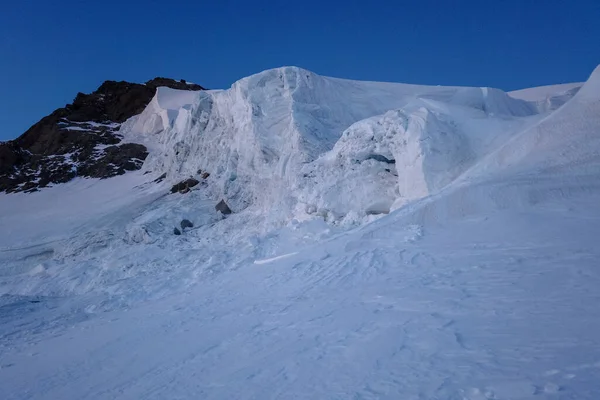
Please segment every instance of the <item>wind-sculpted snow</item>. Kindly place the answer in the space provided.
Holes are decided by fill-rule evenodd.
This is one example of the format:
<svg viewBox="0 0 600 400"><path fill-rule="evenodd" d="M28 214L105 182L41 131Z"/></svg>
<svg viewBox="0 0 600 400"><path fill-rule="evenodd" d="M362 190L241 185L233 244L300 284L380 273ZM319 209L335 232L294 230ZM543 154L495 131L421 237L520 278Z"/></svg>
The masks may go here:
<svg viewBox="0 0 600 400"><path fill-rule="evenodd" d="M540 111L545 112L552 111L557 109L571 99L579 90L584 83L568 83L570 84L553 85L519 90L508 93L510 96L517 99L525 100L534 104L535 104Z"/></svg>
<svg viewBox="0 0 600 400"><path fill-rule="evenodd" d="M538 123L520 132L483 161L471 174L477 176L489 174L504 174L508 170L518 170L522 172L555 172L566 169L576 169L586 173L593 172L595 167L600 163L600 134L600 68L596 68L588 80L571 100L559 109L549 115Z"/></svg>
<svg viewBox="0 0 600 400"><path fill-rule="evenodd" d="M365 214L376 214L389 213L392 205L427 196L453 180L462 170L468 166L473 155L465 135L457 131L451 122L425 108L416 106L408 115L403 110L390 111L383 115L358 122L346 130L333 149L316 162L304 167L305 188L300 189L301 201L318 210L328 210L335 217L349 216L355 218Z"/></svg>
<svg viewBox="0 0 600 400"><path fill-rule="evenodd" d="M429 94L423 97L439 100L447 103L471 108L485 112L487 115L501 117L521 117L533 115L538 113L537 107L534 103L511 97L501 90L493 88L454 88L441 93Z"/></svg>
<svg viewBox="0 0 600 400"><path fill-rule="evenodd" d="M497 89L481 88L454 88L354 81L323 77L299 68L287 67L263 72L238 81L228 90L181 93L180 98L175 90L161 88L145 111L123 129L126 135L144 143L152 151L143 169L157 175L164 173L173 181L205 171L211 174L209 190L215 198L224 196L237 212L250 207L266 215L269 220L280 223L292 217L303 219L320 209L339 220L351 212L353 218L388 210L393 203L399 204L435 192L450 182L482 153L470 148L498 136L499 131L513 130L509 125L519 125L537 112L534 104L512 98ZM376 158L362 159L350 149L359 146L378 128L369 126L398 113L408 116L396 128L386 131L393 138L377 145L397 163L384 167ZM336 187L359 192L355 203L337 204L328 193L337 191ZM358 141L345 151L339 151L350 141ZM477 122L488 120L486 131ZM332 169L332 159L341 164Z"/></svg>
<svg viewBox="0 0 600 400"><path fill-rule="evenodd" d="M538 100L519 100L492 89L434 87L328 79L297 68L280 68L242 79L227 90L185 94L161 88L143 113L127 121L120 130L125 140L146 144L150 153L142 170L106 180L77 179L33 194L0 195L0 391L2 399L84 398L88 399L191 398L216 399L300 398L423 399L597 399L600 393L600 275L598 271L600 223L600 69L559 109L541 107ZM191 175L200 181L186 193L169 193L172 185ZM214 208L224 198L235 213L225 216ZM564 96L564 86L554 94L545 87L543 99Z"/></svg>

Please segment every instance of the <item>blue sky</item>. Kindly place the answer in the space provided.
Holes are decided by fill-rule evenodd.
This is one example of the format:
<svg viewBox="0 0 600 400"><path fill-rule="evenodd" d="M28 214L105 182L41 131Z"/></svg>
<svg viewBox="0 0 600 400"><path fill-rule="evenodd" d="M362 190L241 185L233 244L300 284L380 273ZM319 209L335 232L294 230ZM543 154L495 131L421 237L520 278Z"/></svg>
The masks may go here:
<svg viewBox="0 0 600 400"><path fill-rule="evenodd" d="M189 80L211 88L226 88L239 78L270 68L286 65L297 65L320 74L345 78L430 84L498 87L505 90L541 85L585 80L600 60L600 0L497 0L327 1L232 1L228 0L194 1L66 1L27 0L4 2L0 9L0 75L3 79L0 100L0 140L13 139L42 117L72 101L77 92L91 92L107 79L140 82L159 76Z"/></svg>

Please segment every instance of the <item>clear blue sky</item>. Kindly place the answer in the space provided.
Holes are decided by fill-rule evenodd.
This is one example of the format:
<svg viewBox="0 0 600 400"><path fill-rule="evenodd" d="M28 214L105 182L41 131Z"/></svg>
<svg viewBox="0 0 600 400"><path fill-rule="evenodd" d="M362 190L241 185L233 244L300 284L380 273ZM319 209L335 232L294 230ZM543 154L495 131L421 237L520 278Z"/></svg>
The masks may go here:
<svg viewBox="0 0 600 400"><path fill-rule="evenodd" d="M91 92L106 79L140 82L159 76L189 80L211 88L226 88L239 78L270 68L286 65L296 65L324 75L356 79L449 85L490 86L507 90L540 85L585 80L600 60L600 0L462 0L269 1L198 0L194 1L82 1L10 0L0 5L0 74L1 78L0 115L0 140L15 138L46 114L72 101L78 91Z"/></svg>

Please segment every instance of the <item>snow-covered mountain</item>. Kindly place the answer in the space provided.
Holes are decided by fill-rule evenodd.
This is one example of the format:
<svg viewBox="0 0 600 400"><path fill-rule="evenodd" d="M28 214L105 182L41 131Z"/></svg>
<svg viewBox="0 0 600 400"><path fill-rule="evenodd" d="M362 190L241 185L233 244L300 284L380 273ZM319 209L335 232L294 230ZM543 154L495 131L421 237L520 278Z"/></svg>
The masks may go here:
<svg viewBox="0 0 600 400"><path fill-rule="evenodd" d="M190 91L159 87L143 111L114 128L121 142L143 147L148 154L140 169L106 179L76 177L32 193L0 193L0 378L5 398L424 398L456 399L595 398L600 394L600 301L597 236L600 230L600 66L585 83L526 89L508 94L493 88L446 87L355 81L324 77L294 66L265 71L234 83L230 89ZM214 208L222 199L234 213L225 215Z"/></svg>
<svg viewBox="0 0 600 400"><path fill-rule="evenodd" d="M148 154L144 146L133 143L125 143L119 131L122 123L143 111L154 95L158 87L169 87L182 90L203 90L200 85L159 77L142 84L125 82L105 81L97 90L90 94L78 93L73 102L43 118L14 141L0 142L0 192L33 192L48 186L67 182L76 177L107 178L123 174L127 171L138 170Z"/></svg>

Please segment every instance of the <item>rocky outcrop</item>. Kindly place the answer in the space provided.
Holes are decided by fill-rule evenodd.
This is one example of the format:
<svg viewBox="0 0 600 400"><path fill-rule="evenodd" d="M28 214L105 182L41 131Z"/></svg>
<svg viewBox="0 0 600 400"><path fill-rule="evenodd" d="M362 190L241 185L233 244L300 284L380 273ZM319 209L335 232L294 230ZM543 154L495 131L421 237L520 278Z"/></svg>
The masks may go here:
<svg viewBox="0 0 600 400"><path fill-rule="evenodd" d="M191 221L187 219L183 219L180 224L182 231L183 231L187 228L191 228L194 226L192 222Z"/></svg>
<svg viewBox="0 0 600 400"><path fill-rule="evenodd" d="M122 143L122 137L118 132L121 124L129 118L142 112L154 95L157 87L162 86L183 90L204 90L200 85L164 78L155 78L143 84L138 84L126 82L106 81L94 92L90 94L78 93L73 102L45 117L16 139L8 142L0 142L0 192L34 191L49 185L67 182L77 176L96 178L107 178L140 168L148 154L144 145L132 143Z"/></svg>
<svg viewBox="0 0 600 400"><path fill-rule="evenodd" d="M224 215L227 215L232 213L232 211L224 200L221 200L215 207L216 211L220 212Z"/></svg>
<svg viewBox="0 0 600 400"><path fill-rule="evenodd" d="M199 182L198 180L193 178L188 179L180 182L172 186L171 191L171 193L176 193L178 192L183 194L189 192L191 188L196 186Z"/></svg>
<svg viewBox="0 0 600 400"><path fill-rule="evenodd" d="M383 162L389 164L395 164L395 160L393 159L389 159L386 157L382 155L378 154L374 154L367 157L367 160L372 159L379 162Z"/></svg>

